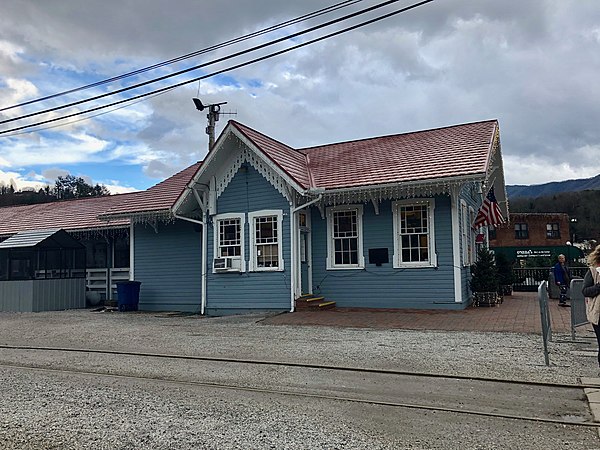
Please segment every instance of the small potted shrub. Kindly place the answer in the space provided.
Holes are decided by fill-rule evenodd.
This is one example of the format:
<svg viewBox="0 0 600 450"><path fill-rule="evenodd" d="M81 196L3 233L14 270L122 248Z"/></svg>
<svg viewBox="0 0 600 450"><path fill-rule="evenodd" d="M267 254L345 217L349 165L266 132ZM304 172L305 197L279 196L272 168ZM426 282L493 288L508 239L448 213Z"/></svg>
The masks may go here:
<svg viewBox="0 0 600 450"><path fill-rule="evenodd" d="M471 266L471 277L470 286L473 293L473 302L475 306L495 306L499 303L501 298L498 294L499 286L499 281L498 272L493 254L487 248L481 247L477 253L477 260L475 264Z"/></svg>

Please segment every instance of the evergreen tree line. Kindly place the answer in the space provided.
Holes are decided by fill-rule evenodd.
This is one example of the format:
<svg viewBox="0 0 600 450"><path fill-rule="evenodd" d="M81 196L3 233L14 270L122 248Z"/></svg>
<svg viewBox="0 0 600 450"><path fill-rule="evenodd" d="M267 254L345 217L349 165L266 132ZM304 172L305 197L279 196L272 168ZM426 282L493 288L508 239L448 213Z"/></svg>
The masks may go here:
<svg viewBox="0 0 600 450"><path fill-rule="evenodd" d="M94 197L110 195L110 193L104 185L97 184L93 185L86 183L82 177L77 177L70 174L65 176L59 176L52 187L47 185L37 191L33 190L17 190L11 185L6 185L0 182L0 206L25 205L53 202L60 200L90 197Z"/></svg>
<svg viewBox="0 0 600 450"><path fill-rule="evenodd" d="M567 192L533 198L525 197L510 198L509 203L510 211L516 213L567 213L571 219L575 219L577 222L571 222L571 234L575 233L575 242L581 242L585 240L593 240L600 241L600 190L584 190L586 191Z"/></svg>

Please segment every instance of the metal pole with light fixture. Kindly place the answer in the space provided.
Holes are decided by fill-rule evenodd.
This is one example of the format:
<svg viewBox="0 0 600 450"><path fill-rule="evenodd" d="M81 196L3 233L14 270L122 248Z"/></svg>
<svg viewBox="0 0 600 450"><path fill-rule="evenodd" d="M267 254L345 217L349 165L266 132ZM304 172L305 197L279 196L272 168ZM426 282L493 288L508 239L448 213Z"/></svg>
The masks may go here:
<svg viewBox="0 0 600 450"><path fill-rule="evenodd" d="M206 128L206 133L209 137L209 152L214 145L215 139L215 124L219 119L220 110L220 106L225 104L228 102L214 103L216 104L205 105L197 98L192 98L197 110L202 111L207 108L209 111L207 115L208 121L208 125Z"/></svg>
<svg viewBox="0 0 600 450"><path fill-rule="evenodd" d="M215 124L219 119L219 114L235 115L235 112L221 112L221 105L227 104L227 102L215 103L216 104L204 105L199 98L193 98L194 106L195 104L197 110L202 111L208 108L208 112L207 117L208 121L208 125L206 128L206 133L209 137L209 145L208 147L209 151L213 148L215 141Z"/></svg>

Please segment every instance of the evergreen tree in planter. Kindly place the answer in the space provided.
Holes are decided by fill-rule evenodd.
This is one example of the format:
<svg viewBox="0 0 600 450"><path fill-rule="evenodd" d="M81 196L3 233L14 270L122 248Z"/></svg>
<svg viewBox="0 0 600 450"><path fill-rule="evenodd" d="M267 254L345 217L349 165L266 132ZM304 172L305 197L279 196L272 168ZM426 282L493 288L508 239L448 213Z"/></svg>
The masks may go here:
<svg viewBox="0 0 600 450"><path fill-rule="evenodd" d="M498 278L500 287L500 291L499 291L501 295L512 295L512 285L516 282L516 278L513 272L513 268L511 263L505 255L500 253L495 256L496 266L498 274Z"/></svg>
<svg viewBox="0 0 600 450"><path fill-rule="evenodd" d="M498 290L499 288L499 280L498 273L493 254L487 248L481 247L477 253L477 260L475 264L471 266L471 278L470 285L473 296L475 306L494 306L498 304L499 300Z"/></svg>

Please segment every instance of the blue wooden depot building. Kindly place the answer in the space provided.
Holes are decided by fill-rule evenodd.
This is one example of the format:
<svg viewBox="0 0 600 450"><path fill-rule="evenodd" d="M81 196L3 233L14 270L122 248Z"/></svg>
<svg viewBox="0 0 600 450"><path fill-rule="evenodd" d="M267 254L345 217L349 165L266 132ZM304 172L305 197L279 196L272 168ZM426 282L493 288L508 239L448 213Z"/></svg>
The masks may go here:
<svg viewBox="0 0 600 450"><path fill-rule="evenodd" d="M435 129L299 149L292 148L236 121L230 121L203 162L175 176L186 174L185 188L165 205L159 188L131 195L99 216L107 222L129 219L131 253L130 278L141 281L140 309L187 311L215 315L262 310L294 311L296 299L307 293L318 294L342 307L463 309L472 302L468 284L477 244L471 225L487 191L493 186L504 216L508 215L498 124L496 119Z"/></svg>

